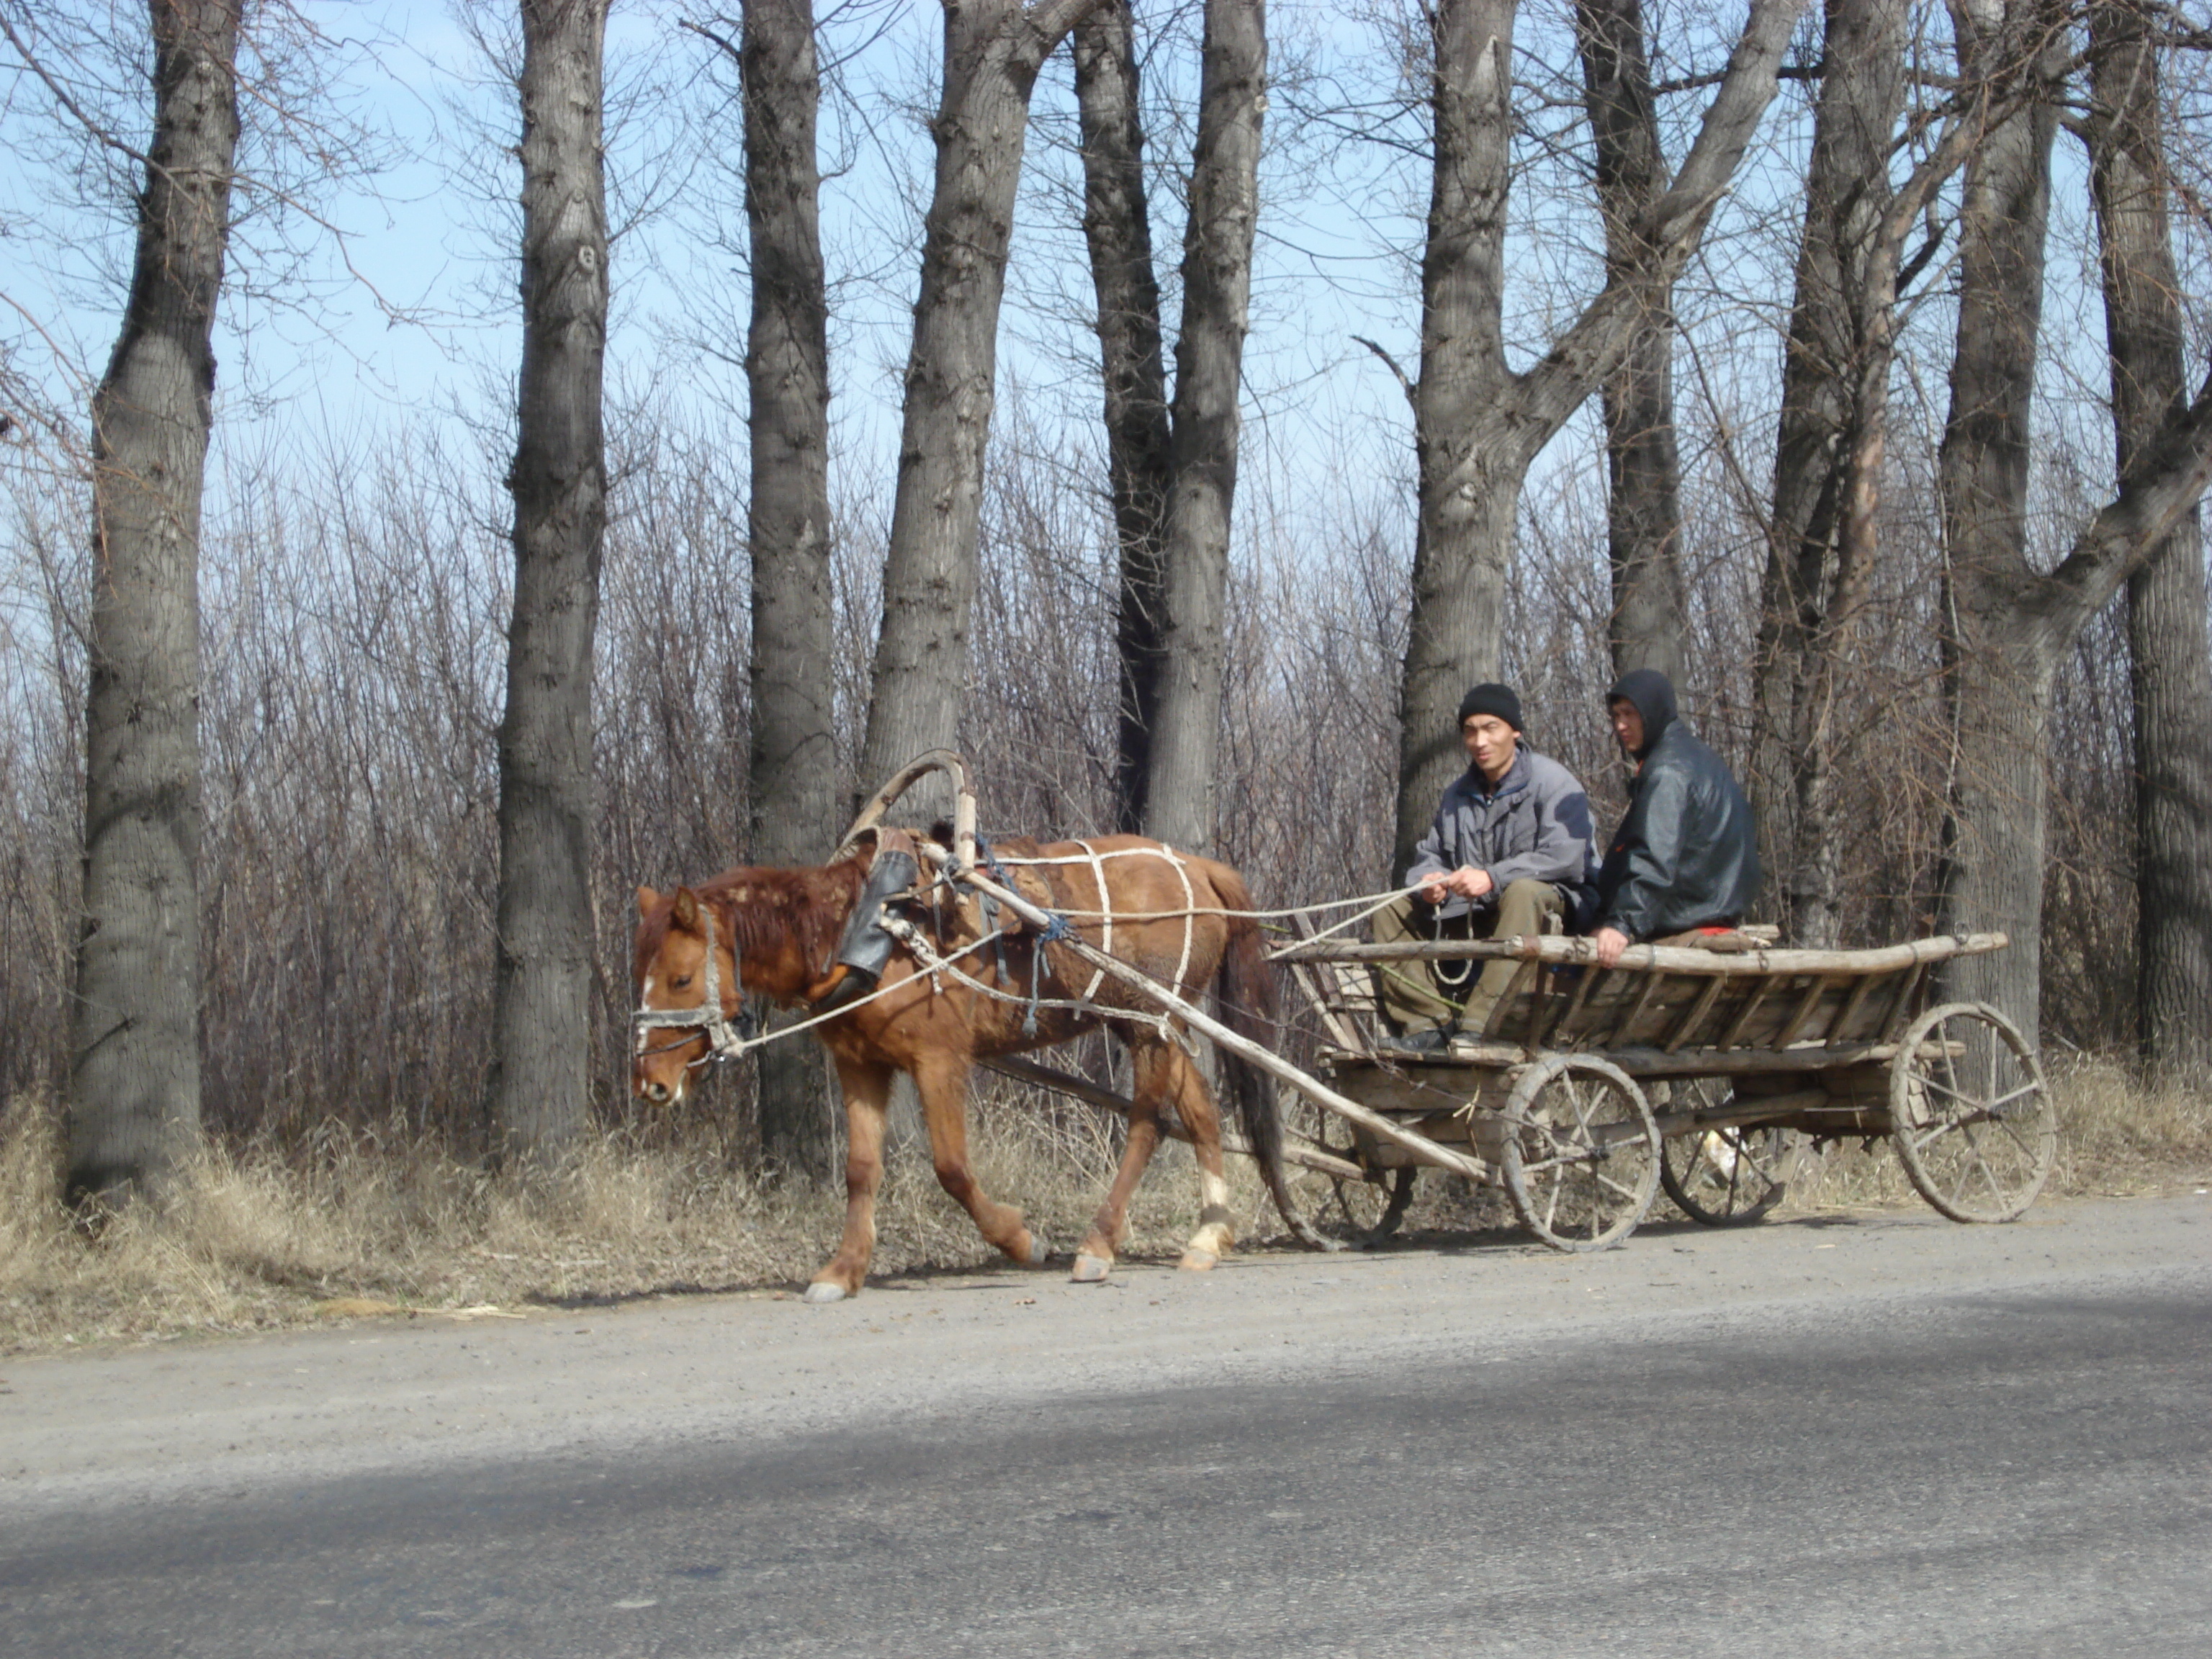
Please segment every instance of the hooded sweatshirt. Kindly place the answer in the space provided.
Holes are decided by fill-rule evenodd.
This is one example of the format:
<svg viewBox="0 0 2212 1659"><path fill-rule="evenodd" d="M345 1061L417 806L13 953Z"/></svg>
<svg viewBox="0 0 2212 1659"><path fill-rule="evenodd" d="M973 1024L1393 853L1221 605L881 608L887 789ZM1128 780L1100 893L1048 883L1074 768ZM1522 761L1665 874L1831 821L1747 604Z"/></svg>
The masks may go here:
<svg viewBox="0 0 2212 1659"><path fill-rule="evenodd" d="M1648 939L1743 917L1757 894L1760 876L1752 811L1725 763L1679 720L1672 684L1656 670L1638 670L1623 676L1607 697L1628 701L1642 716L1645 731L1627 810L1612 840L1598 878L1595 928L1610 927L1633 939Z"/></svg>

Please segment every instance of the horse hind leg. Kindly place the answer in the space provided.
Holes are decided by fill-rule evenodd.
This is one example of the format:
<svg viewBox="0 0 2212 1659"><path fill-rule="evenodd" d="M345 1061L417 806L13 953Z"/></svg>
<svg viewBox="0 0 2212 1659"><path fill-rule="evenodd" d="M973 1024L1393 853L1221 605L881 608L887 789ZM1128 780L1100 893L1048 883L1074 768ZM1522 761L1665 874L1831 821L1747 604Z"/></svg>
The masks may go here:
<svg viewBox="0 0 2212 1659"><path fill-rule="evenodd" d="M1235 1243L1221 1145L1219 1115L1212 1095L1196 1066L1177 1051L1182 1083L1176 1099L1177 1109L1193 1134L1194 1152L1198 1166L1200 1206L1199 1227L1188 1241L1178 1267L1190 1271L1207 1271L1216 1266Z"/></svg>

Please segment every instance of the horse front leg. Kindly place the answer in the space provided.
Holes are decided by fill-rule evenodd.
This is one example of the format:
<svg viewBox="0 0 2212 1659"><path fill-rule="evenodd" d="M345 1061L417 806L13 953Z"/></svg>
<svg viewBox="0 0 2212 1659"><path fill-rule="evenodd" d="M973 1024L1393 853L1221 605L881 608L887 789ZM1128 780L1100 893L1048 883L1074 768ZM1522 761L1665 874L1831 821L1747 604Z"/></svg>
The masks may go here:
<svg viewBox="0 0 2212 1659"><path fill-rule="evenodd" d="M846 1107L848 1148L846 1169L848 1203L845 1227L838 1250L807 1287L803 1299L809 1304L830 1304L858 1293L865 1283L875 1238L874 1210L884 1173L883 1150L887 1101L893 1075L892 1069L838 1058L837 1067Z"/></svg>
<svg viewBox="0 0 2212 1659"><path fill-rule="evenodd" d="M969 1161L966 1114L969 1066L964 1057L923 1062L915 1067L914 1074L930 1141L934 1170L943 1188L969 1213L984 1238L1015 1262L1026 1266L1042 1265L1050 1253L1045 1241L1030 1231L1020 1209L994 1201L983 1190Z"/></svg>

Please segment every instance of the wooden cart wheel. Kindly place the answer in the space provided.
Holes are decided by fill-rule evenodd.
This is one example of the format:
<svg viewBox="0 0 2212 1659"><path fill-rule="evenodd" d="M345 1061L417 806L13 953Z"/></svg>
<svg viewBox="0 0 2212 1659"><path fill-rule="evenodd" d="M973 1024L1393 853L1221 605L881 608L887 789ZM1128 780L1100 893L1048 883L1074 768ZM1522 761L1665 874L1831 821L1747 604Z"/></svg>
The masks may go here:
<svg viewBox="0 0 2212 1659"><path fill-rule="evenodd" d="M1960 1222L1998 1222L2014 1218L2027 1209L2042 1188L2056 1155L2056 1113L2039 1061L2015 1025L1986 1004L1948 1004L1929 1010L1907 1030L1891 1069L1891 1136L1910 1181L1933 1208Z"/></svg>
<svg viewBox="0 0 2212 1659"><path fill-rule="evenodd" d="M1554 1054L1531 1065L1518 1079L1507 1101L1502 1152L1503 1176L1512 1206L1523 1224L1546 1245L1565 1251L1589 1251L1614 1244L1632 1231L1654 1200L1662 1163L1662 1140L1641 1088L1620 1069L1596 1056Z"/></svg>
<svg viewBox="0 0 2212 1659"><path fill-rule="evenodd" d="M1410 1204L1418 1169L1409 1166L1392 1170L1369 1168L1357 1142L1346 1131L1340 1121L1317 1107L1309 1107L1312 1120L1295 1123L1293 1133L1316 1150L1368 1170L1365 1179L1308 1170L1292 1175L1303 1194L1302 1202L1320 1228L1363 1247L1377 1244L1397 1233Z"/></svg>
<svg viewBox="0 0 2212 1659"><path fill-rule="evenodd" d="M1380 1244L1398 1232L1411 1201L1417 1170L1410 1165L1390 1170L1377 1170L1368 1179L1333 1178L1333 1201L1330 1207L1352 1234L1353 1242L1366 1248Z"/></svg>
<svg viewBox="0 0 2212 1659"><path fill-rule="evenodd" d="M1771 1212L1785 1196L1802 1152L1803 1138L1784 1127L1726 1125L1691 1131L1664 1140L1660 1179L1668 1196L1687 1217L1703 1224L1719 1227L1753 1224ZM1685 1091L1696 1097L1690 1103L1717 1108L1733 1093L1724 1081L1700 1080L1685 1090L1678 1085L1672 1106L1681 1107Z"/></svg>

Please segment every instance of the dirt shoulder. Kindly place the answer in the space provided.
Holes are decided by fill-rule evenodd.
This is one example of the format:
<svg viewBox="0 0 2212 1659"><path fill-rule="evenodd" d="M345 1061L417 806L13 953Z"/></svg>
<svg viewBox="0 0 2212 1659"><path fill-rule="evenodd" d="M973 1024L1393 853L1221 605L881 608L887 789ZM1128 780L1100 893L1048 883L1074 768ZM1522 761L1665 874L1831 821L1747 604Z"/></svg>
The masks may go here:
<svg viewBox="0 0 2212 1659"><path fill-rule="evenodd" d="M849 1304L810 1309L783 1291L665 1297L594 1307L359 1320L340 1328L0 1361L0 1512L82 1507L142 1497L210 1497L332 1475L481 1459L610 1451L694 1437L786 1435L950 1411L987 1400L1008 1411L1041 1413L1056 1398L1257 1375L1321 1374L1447 1353L1474 1362L1630 1320L1714 1324L1815 1317L1839 1299L1942 1297L2160 1272L2212 1272L2212 1195L2048 1203L2006 1227L1961 1227L1914 1212L1814 1215L1736 1232L1649 1224L1621 1249L1583 1257L1500 1243L1343 1255L1273 1254L1237 1258L1207 1276L1133 1263L1103 1287L1073 1286L1057 1271L890 1278Z"/></svg>

